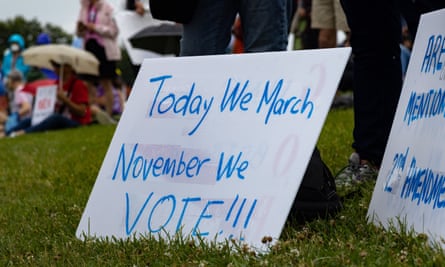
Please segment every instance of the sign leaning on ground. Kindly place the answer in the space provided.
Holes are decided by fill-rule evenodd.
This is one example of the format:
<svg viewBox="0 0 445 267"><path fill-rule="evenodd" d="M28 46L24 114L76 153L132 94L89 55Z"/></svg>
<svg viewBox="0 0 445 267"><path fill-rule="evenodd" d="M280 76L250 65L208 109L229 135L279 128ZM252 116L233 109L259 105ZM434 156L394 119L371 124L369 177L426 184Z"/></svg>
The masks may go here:
<svg viewBox="0 0 445 267"><path fill-rule="evenodd" d="M57 85L50 85L46 86L41 86L37 88L31 122L32 125L36 125L43 120L53 113L56 102Z"/></svg>
<svg viewBox="0 0 445 267"><path fill-rule="evenodd" d="M445 31L445 9L422 15L398 106L393 125L381 168L373 194L368 213L369 219L377 224L381 223L386 227L394 226L398 228L400 222L419 233L427 233L435 242L445 237L445 229L442 224L445 219L445 144L444 140L445 124Z"/></svg>
<svg viewBox="0 0 445 267"><path fill-rule="evenodd" d="M211 241L221 241L232 238L259 247L264 236L278 238L283 226L317 140L350 53L350 48L233 55L147 59L143 62L125 109L105 157L76 233L81 239L87 236L124 238L150 234L160 238L179 234L192 238L198 235Z"/></svg>

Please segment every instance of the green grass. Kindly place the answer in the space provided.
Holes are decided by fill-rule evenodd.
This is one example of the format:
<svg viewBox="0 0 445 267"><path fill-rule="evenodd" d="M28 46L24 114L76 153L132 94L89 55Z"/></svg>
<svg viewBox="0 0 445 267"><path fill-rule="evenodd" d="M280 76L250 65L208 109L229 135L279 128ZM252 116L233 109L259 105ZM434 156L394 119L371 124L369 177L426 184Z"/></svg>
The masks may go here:
<svg viewBox="0 0 445 267"><path fill-rule="evenodd" d="M386 230L367 223L366 213L373 189L373 184L364 185L359 195L345 201L345 209L334 218L327 220L319 220L300 226L286 225L281 237L268 254L259 254L240 244L232 244L230 240L223 244L207 244L203 242L192 242L186 238L172 237L169 242L148 237L136 240L92 241L80 241L75 236L76 229L115 129L113 126L97 126L29 135L0 140L0 266L445 266L445 256L440 246L429 246L425 235L415 235L409 231L398 232L393 229ZM319 140L319 147L323 157L334 173L343 168L351 151L352 109L330 111Z"/></svg>

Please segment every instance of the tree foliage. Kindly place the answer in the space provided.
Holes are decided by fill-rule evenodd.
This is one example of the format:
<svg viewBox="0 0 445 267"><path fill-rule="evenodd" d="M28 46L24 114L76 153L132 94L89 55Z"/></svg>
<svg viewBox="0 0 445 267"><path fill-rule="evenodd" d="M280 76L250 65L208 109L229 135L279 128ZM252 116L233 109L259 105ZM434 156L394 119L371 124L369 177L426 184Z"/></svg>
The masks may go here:
<svg viewBox="0 0 445 267"><path fill-rule="evenodd" d="M48 33L51 37L54 43L71 43L73 36L65 32L61 27L48 23L46 25L42 25L38 20L34 19L30 20L26 20L23 16L16 16L15 18L4 21L0 21L0 51L4 51L8 46L7 42L10 35L17 33L22 35L25 40L26 48L34 45L37 37L40 33L44 32Z"/></svg>

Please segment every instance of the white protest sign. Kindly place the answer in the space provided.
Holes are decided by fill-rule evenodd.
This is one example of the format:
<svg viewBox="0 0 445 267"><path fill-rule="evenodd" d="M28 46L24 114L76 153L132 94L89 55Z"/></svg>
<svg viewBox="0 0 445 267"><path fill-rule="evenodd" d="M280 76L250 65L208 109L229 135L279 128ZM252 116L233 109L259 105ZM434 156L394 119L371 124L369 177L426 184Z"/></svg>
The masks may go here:
<svg viewBox="0 0 445 267"><path fill-rule="evenodd" d="M116 21L119 26L119 31L120 37L125 39L130 37L139 31L149 26L158 25L164 22L154 19L150 14L145 14L143 17L132 10L127 10L119 9L115 16Z"/></svg>
<svg viewBox="0 0 445 267"><path fill-rule="evenodd" d="M179 233L191 237L199 235L210 240L220 241L231 238L241 240L255 246L261 246L261 239L266 236L278 238L281 232L332 101L350 53L350 48L232 55L148 59L143 62L132 91L107 153L76 233L80 239L85 234L90 236L126 238L133 235L148 234L164 237Z"/></svg>
<svg viewBox="0 0 445 267"><path fill-rule="evenodd" d="M42 121L54 112L55 102L56 104L56 99L57 85L51 85L47 86L41 86L37 88L31 122L31 125L35 125Z"/></svg>
<svg viewBox="0 0 445 267"><path fill-rule="evenodd" d="M146 50L138 48L134 48L130 41L131 37L137 33L145 28L158 26L164 24L175 24L174 22L157 20L153 18L150 12L148 12L142 16L138 14L133 10L125 10L121 8L116 13L116 21L119 26L119 37L128 54L132 64L137 65L141 65L143 58L163 57L165 56L170 57L175 55L173 54L169 54L165 55L157 53L153 51Z"/></svg>
<svg viewBox="0 0 445 267"><path fill-rule="evenodd" d="M443 140L445 129L445 27L445 9L422 15L420 22L400 99L388 143L368 212L369 219L377 224L381 223L386 227L393 225L398 227L398 220L406 224L407 228L430 235L435 241L437 237L445 238L445 230L443 223L445 216L445 144Z"/></svg>

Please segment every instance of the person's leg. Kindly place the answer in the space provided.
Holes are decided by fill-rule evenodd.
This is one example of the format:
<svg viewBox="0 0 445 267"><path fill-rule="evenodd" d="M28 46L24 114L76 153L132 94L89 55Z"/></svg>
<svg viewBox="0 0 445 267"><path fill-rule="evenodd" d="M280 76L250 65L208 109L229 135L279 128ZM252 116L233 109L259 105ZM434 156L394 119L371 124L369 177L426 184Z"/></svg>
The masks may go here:
<svg viewBox="0 0 445 267"><path fill-rule="evenodd" d="M336 38L337 36L337 32L340 31L344 32L346 36L346 38L341 45L346 46L350 46L350 30L348 25L346 21L346 17L343 9L341 5L340 0L332 0L333 2L334 11L335 15L335 20ZM338 44L338 40L336 40L336 47Z"/></svg>
<svg viewBox="0 0 445 267"><path fill-rule="evenodd" d="M402 83L402 77L399 45L401 33L400 14L398 6L398 0L365 0L361 1L351 0L341 0L351 32L351 43L354 62L354 114L353 147L362 159L371 161L377 165L381 163L401 91Z"/></svg>
<svg viewBox="0 0 445 267"><path fill-rule="evenodd" d="M105 48L94 39L87 41L85 46L85 50L93 53L99 62L99 76L97 77L88 84L87 84L89 91L90 104L95 104L94 100L97 95L97 85L99 84L103 87L105 99L105 109L108 115L112 116L113 99L113 95L112 90L113 89L112 80L116 75L116 62L108 60L106 55Z"/></svg>
<svg viewBox="0 0 445 267"><path fill-rule="evenodd" d="M192 19L189 23L183 25L183 35L181 41L181 47L180 56L187 56L206 55L221 54L226 53L226 49L230 41L232 27L237 12L236 1L232 0L200 0L196 10Z"/></svg>
<svg viewBox="0 0 445 267"><path fill-rule="evenodd" d="M110 116L109 116L107 112L97 105L91 105L90 107L91 113L92 115L99 124L106 125L113 124L117 124L117 121Z"/></svg>
<svg viewBox="0 0 445 267"><path fill-rule="evenodd" d="M94 105L96 103L97 93L97 86L95 82L91 80L84 80L86 87L87 85L88 91L88 95L89 103L90 105Z"/></svg>
<svg viewBox="0 0 445 267"><path fill-rule="evenodd" d="M336 47L337 40L336 36L337 32L335 23L335 19L334 0L312 0L312 8L311 19L312 21L311 28L319 30L318 41L318 48L331 48Z"/></svg>
<svg viewBox="0 0 445 267"><path fill-rule="evenodd" d="M7 132L6 131L6 135L10 135L13 131L14 132L25 129L31 126L32 119L31 118L27 118L22 120L16 126L12 128Z"/></svg>
<svg viewBox="0 0 445 267"><path fill-rule="evenodd" d="M244 35L244 46L246 52L282 51L287 49L288 34L292 16L293 4L293 0L258 0L254 1L248 0L240 0L240 5L239 9Z"/></svg>
<svg viewBox="0 0 445 267"><path fill-rule="evenodd" d="M38 124L25 129L24 130L25 133L29 133L40 132L49 130L53 130L76 127L80 125L79 123L59 114L53 114Z"/></svg>
<svg viewBox="0 0 445 267"><path fill-rule="evenodd" d="M319 48L333 48L337 46L337 30L335 29L320 29L319 34L318 40Z"/></svg>
<svg viewBox="0 0 445 267"><path fill-rule="evenodd" d="M106 113L110 116L112 116L113 112L114 97L113 94L113 87L112 80L108 78L102 78L100 81L104 91L105 103L105 109Z"/></svg>

